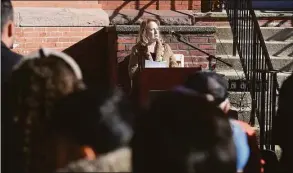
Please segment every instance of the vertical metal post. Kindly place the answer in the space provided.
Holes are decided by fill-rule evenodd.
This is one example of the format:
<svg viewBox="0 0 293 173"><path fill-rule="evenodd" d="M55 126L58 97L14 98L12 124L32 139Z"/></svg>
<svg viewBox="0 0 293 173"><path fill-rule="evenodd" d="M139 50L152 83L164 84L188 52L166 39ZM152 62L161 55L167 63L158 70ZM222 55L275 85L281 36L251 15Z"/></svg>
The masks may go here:
<svg viewBox="0 0 293 173"><path fill-rule="evenodd" d="M274 135L274 121L277 113L276 109L277 109L276 103L277 95L276 91L277 89L277 73L273 73L272 76L273 74L273 80L272 78L273 82L272 80L273 85L272 90L273 90L272 97L272 109L273 107L272 114L271 130L271 140L272 138L271 142L272 140L271 146L272 144L272 148L273 152L275 149L275 145L274 138L273 133Z"/></svg>
<svg viewBox="0 0 293 173"><path fill-rule="evenodd" d="M259 121L260 129L260 149L263 150L264 148L264 143L265 127L265 97L266 81L266 74L267 73L263 72L261 74L261 97L260 114L260 123Z"/></svg>
<svg viewBox="0 0 293 173"><path fill-rule="evenodd" d="M252 61L252 68L248 72L249 74L251 70L253 72L250 80L251 84L251 89L252 105L252 109L251 114L250 121L253 126L255 125L256 106L257 101L256 98L256 67L256 63L257 49L256 51L257 42L256 37L257 39L257 35L254 31L253 36L253 47L252 54L253 52Z"/></svg>
<svg viewBox="0 0 293 173"><path fill-rule="evenodd" d="M232 20L234 20L233 24L234 22L233 29L233 56L236 56L236 52L237 48L238 40L237 41L238 35L237 31L238 27L238 12L239 4L238 0L235 0L234 3L234 19Z"/></svg>

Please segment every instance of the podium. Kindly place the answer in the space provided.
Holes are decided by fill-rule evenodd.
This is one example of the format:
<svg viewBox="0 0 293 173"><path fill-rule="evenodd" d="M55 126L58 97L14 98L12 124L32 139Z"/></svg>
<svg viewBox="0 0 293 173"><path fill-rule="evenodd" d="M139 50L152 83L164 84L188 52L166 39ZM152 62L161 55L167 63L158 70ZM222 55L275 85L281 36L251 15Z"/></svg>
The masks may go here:
<svg viewBox="0 0 293 173"><path fill-rule="evenodd" d="M176 86L182 84L186 80L189 75L198 71L201 71L201 67L197 67L199 68L145 68L140 72L138 72L136 76L133 78L132 91L132 97L134 102L140 106L147 104L150 98L150 92L165 91L171 89Z"/></svg>

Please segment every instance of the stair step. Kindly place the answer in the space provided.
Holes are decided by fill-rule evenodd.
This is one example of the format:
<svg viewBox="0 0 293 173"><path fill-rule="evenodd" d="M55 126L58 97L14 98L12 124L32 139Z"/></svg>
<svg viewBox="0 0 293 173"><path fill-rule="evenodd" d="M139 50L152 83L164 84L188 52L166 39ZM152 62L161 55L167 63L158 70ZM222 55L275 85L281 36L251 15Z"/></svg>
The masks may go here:
<svg viewBox="0 0 293 173"><path fill-rule="evenodd" d="M223 74L225 79L230 80L235 80L244 79L245 77L244 72L239 70L220 70L216 69L215 72L221 74ZM291 75L292 73L293 72L289 72L285 73L279 73L277 74L277 78L279 85L281 85L285 79Z"/></svg>
<svg viewBox="0 0 293 173"><path fill-rule="evenodd" d="M270 55L277 56L288 56L293 57L293 41L270 41L272 42L267 42L266 45L268 51ZM219 55L224 55L226 54L231 55L233 51L233 41L231 40L217 40L216 49L216 54Z"/></svg>
<svg viewBox="0 0 293 173"><path fill-rule="evenodd" d="M285 56L270 56L271 61L274 69L279 69L283 67L292 61L293 61L293 57ZM217 55L217 57L219 57L224 61L231 64L235 70L242 70L242 66L240 61L240 57L237 55L238 56L226 55ZM220 70L228 70L232 68L225 65L225 64L219 61L217 61L216 66L217 69ZM286 71L293 71L293 66L291 67Z"/></svg>
<svg viewBox="0 0 293 173"><path fill-rule="evenodd" d="M286 41L293 40L293 27L261 27L262 34L266 42L273 41ZM232 34L230 26L224 26L222 27L217 27L217 30L216 35L218 39L223 40L232 40L233 38L233 34Z"/></svg>

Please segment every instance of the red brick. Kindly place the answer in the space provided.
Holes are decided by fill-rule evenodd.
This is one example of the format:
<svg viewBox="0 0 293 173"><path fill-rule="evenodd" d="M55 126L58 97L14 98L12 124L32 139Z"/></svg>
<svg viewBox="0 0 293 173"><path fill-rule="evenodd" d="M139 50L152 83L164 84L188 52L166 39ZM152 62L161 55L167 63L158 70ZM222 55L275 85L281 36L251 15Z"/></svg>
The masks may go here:
<svg viewBox="0 0 293 173"><path fill-rule="evenodd" d="M74 44L76 43L62 43L62 47L69 47L73 45Z"/></svg>
<svg viewBox="0 0 293 173"><path fill-rule="evenodd" d="M68 37L73 36L84 36L84 33L82 32L76 32L66 31L62 33L62 36Z"/></svg>
<svg viewBox="0 0 293 173"><path fill-rule="evenodd" d="M46 41L49 42L58 42L58 38L46 38Z"/></svg>
<svg viewBox="0 0 293 173"><path fill-rule="evenodd" d="M118 44L117 50L120 51L126 50L125 49L125 45L123 44Z"/></svg>
<svg viewBox="0 0 293 173"><path fill-rule="evenodd" d="M39 48L39 44L35 43L25 43L25 48Z"/></svg>
<svg viewBox="0 0 293 173"><path fill-rule="evenodd" d="M216 43L216 39L214 38L209 38L209 43Z"/></svg>
<svg viewBox="0 0 293 173"><path fill-rule="evenodd" d="M47 27L44 29L48 32L54 31L58 31L58 28L56 27Z"/></svg>
<svg viewBox="0 0 293 173"><path fill-rule="evenodd" d="M205 54L197 50L191 50L189 51L190 55L195 56L204 56Z"/></svg>
<svg viewBox="0 0 293 173"><path fill-rule="evenodd" d="M34 31L34 27L25 27L27 28L22 28L23 31L28 32L33 32Z"/></svg>
<svg viewBox="0 0 293 173"><path fill-rule="evenodd" d="M58 37L62 36L62 32L56 31L58 32L50 32L47 34L51 37Z"/></svg>
<svg viewBox="0 0 293 173"><path fill-rule="evenodd" d="M192 43L208 43L208 38L206 37L197 37L191 36L190 38L189 36L189 41Z"/></svg>
<svg viewBox="0 0 293 173"><path fill-rule="evenodd" d="M71 37L70 40L70 42L78 42L84 38L82 37Z"/></svg>
<svg viewBox="0 0 293 173"><path fill-rule="evenodd" d="M215 45L209 44L200 44L199 47L201 49L215 49Z"/></svg>
<svg viewBox="0 0 293 173"><path fill-rule="evenodd" d="M25 37L24 40L25 43L29 43L30 42L35 43L39 43L46 42L46 38L38 37Z"/></svg>
<svg viewBox="0 0 293 173"><path fill-rule="evenodd" d="M70 27L60 27L59 26L58 31L63 31L61 32L66 31L70 31Z"/></svg>
<svg viewBox="0 0 293 173"><path fill-rule="evenodd" d="M56 43L42 43L41 46L47 48L52 48L57 47Z"/></svg>
<svg viewBox="0 0 293 173"><path fill-rule="evenodd" d="M119 43L136 43L136 38L134 37L119 37L117 41Z"/></svg>
<svg viewBox="0 0 293 173"><path fill-rule="evenodd" d="M92 27L82 27L82 31L95 31L96 28Z"/></svg>
<svg viewBox="0 0 293 173"><path fill-rule="evenodd" d="M44 27L34 27L34 30L32 31L37 32L45 32L46 30L46 28ZM25 29L24 27L23 30Z"/></svg>
<svg viewBox="0 0 293 173"><path fill-rule="evenodd" d="M85 35L86 37L91 35L95 32L93 31L88 31L86 32L82 32L84 37Z"/></svg>
<svg viewBox="0 0 293 173"><path fill-rule="evenodd" d="M39 36L37 32L25 32L19 35L22 35L20 36L27 37L38 37Z"/></svg>
<svg viewBox="0 0 293 173"><path fill-rule="evenodd" d="M183 50L173 50L173 53L176 54L183 54L184 56L188 56L189 55L189 51Z"/></svg>
<svg viewBox="0 0 293 173"><path fill-rule="evenodd" d="M189 48L189 46L182 43L178 44L178 49L181 50L188 50Z"/></svg>
<svg viewBox="0 0 293 173"><path fill-rule="evenodd" d="M58 41L61 42L71 42L71 38L58 38Z"/></svg>
<svg viewBox="0 0 293 173"><path fill-rule="evenodd" d="M172 50L177 50L178 48L178 44L176 43L169 43L169 47L170 46Z"/></svg>
<svg viewBox="0 0 293 173"><path fill-rule="evenodd" d="M39 31L38 36L42 37L49 36L49 32L40 32Z"/></svg>
<svg viewBox="0 0 293 173"><path fill-rule="evenodd" d="M70 27L70 31L81 32L82 30L82 28L80 27Z"/></svg>

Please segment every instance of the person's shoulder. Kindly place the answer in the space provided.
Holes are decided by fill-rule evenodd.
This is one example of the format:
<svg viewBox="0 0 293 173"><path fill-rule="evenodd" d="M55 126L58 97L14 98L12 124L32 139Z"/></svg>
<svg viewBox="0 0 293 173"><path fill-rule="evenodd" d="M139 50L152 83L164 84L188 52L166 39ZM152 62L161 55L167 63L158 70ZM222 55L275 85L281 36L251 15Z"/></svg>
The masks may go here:
<svg viewBox="0 0 293 173"><path fill-rule="evenodd" d="M15 61L16 62L20 60L22 56L21 55L16 53L5 47L1 46L1 58L6 58L4 59L8 58L12 61Z"/></svg>
<svg viewBox="0 0 293 173"><path fill-rule="evenodd" d="M231 122L236 124L240 126L247 134L248 136L252 136L255 135L255 129L247 123L242 121L236 120L231 120Z"/></svg>

